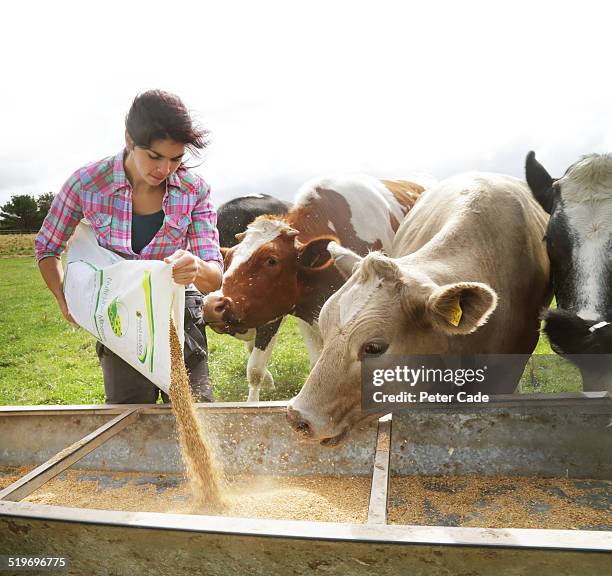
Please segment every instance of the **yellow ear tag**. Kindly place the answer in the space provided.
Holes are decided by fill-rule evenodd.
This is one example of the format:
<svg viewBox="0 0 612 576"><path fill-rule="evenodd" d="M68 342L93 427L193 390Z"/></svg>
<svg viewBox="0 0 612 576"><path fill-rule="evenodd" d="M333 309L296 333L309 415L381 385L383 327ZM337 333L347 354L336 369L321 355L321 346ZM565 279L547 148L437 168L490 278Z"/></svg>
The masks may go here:
<svg viewBox="0 0 612 576"><path fill-rule="evenodd" d="M463 312L462 311L459 298L457 298L453 308L450 315L449 321L453 326L457 327L461 320Z"/></svg>

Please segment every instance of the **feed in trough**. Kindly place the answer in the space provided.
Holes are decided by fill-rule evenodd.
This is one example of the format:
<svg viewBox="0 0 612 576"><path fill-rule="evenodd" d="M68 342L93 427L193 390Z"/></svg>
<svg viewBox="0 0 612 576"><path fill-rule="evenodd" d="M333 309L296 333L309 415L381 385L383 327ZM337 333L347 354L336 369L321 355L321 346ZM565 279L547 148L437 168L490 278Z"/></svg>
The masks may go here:
<svg viewBox="0 0 612 576"><path fill-rule="evenodd" d="M389 498L389 523L404 524L499 528L529 528L610 530L612 526L612 482L607 480L495 476L404 476L391 478Z"/></svg>
<svg viewBox="0 0 612 576"><path fill-rule="evenodd" d="M295 477L242 476L231 477L224 494L225 506L218 514L225 516L263 518L285 520L298 520L364 523L367 518L370 478L364 477L305 476ZM28 497L26 501L34 503L96 509L177 513L190 513L192 506L190 488L181 474L130 473L72 469L51 480Z"/></svg>

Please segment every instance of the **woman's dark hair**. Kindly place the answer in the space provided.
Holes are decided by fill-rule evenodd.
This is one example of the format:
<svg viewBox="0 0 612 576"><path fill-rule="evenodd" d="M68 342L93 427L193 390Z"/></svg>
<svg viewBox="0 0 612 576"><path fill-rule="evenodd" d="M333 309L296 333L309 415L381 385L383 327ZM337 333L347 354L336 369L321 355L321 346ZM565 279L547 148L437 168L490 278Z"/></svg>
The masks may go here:
<svg viewBox="0 0 612 576"><path fill-rule="evenodd" d="M148 148L154 140L169 139L185 144L192 154L197 155L197 151L205 148L208 143L208 132L200 127L194 124L186 107L178 96L161 90L150 90L136 96L126 117L126 130L137 146Z"/></svg>

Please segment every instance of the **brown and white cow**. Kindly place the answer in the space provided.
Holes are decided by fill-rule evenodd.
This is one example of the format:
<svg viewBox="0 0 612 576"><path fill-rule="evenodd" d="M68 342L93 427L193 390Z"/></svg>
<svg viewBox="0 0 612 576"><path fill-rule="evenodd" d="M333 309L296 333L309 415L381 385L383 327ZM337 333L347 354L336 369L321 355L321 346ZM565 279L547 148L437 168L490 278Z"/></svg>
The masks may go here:
<svg viewBox="0 0 612 576"><path fill-rule="evenodd" d="M249 225L239 244L226 253L226 269L221 290L208 296L205 305L205 317L215 330L233 333L279 321L289 313L300 319L300 327L313 366L320 351L321 341L316 321L322 305L344 282L344 278L334 266L326 247L333 240L363 256L372 250L390 250L395 233L407 212L411 209L424 187L414 182L382 180L363 175L321 177L306 183L298 191L293 207L286 216L261 216ZM248 396L250 401L258 400L258 390ZM257 381L249 375L249 382Z"/></svg>
<svg viewBox="0 0 612 576"><path fill-rule="evenodd" d="M239 242L236 236L246 231L247 226L258 216L266 214L285 215L290 208L290 204L266 194L257 193L231 199L220 206L217 211L217 225L221 250L224 254ZM260 389L274 389L274 383L272 375L266 367L268 360L272 353L280 325L272 323L261 327L234 334L235 337L245 342L249 355L247 366L247 378L249 386L249 398L258 395Z"/></svg>
<svg viewBox="0 0 612 576"><path fill-rule="evenodd" d="M345 272L352 275L345 285L328 300L321 311L319 321L324 347L317 363L299 394L291 400L288 409L288 421L305 439L335 446L363 416L361 410L361 361L364 356L423 354L531 354L539 339L539 312L550 303L549 264L543 239L548 217L535 201L525 183L514 178L495 174L473 173L447 179L425 193L397 231L390 257L374 252L364 258L332 243L328 248ZM495 390L500 393L513 393L518 377L504 390ZM463 314L457 324L457 303Z"/></svg>

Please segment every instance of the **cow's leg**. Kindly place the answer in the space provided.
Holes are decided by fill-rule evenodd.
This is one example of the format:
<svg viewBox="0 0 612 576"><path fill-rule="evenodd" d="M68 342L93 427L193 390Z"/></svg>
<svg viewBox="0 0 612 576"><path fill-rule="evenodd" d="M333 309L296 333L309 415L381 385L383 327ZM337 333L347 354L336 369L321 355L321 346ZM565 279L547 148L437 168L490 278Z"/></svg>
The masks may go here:
<svg viewBox="0 0 612 576"><path fill-rule="evenodd" d="M276 341L277 335L284 318L282 318L256 329L256 334L255 338L247 343L250 354L247 366L247 378L249 385L249 393L247 402L255 402L259 401L259 393L260 389L274 389L274 383L272 375L266 367L271 355Z"/></svg>
<svg viewBox="0 0 612 576"><path fill-rule="evenodd" d="M298 327L302 336L308 352L311 368L313 368L317 361L322 350L323 344L321 334L317 322L315 321L311 324L299 318L297 318Z"/></svg>

